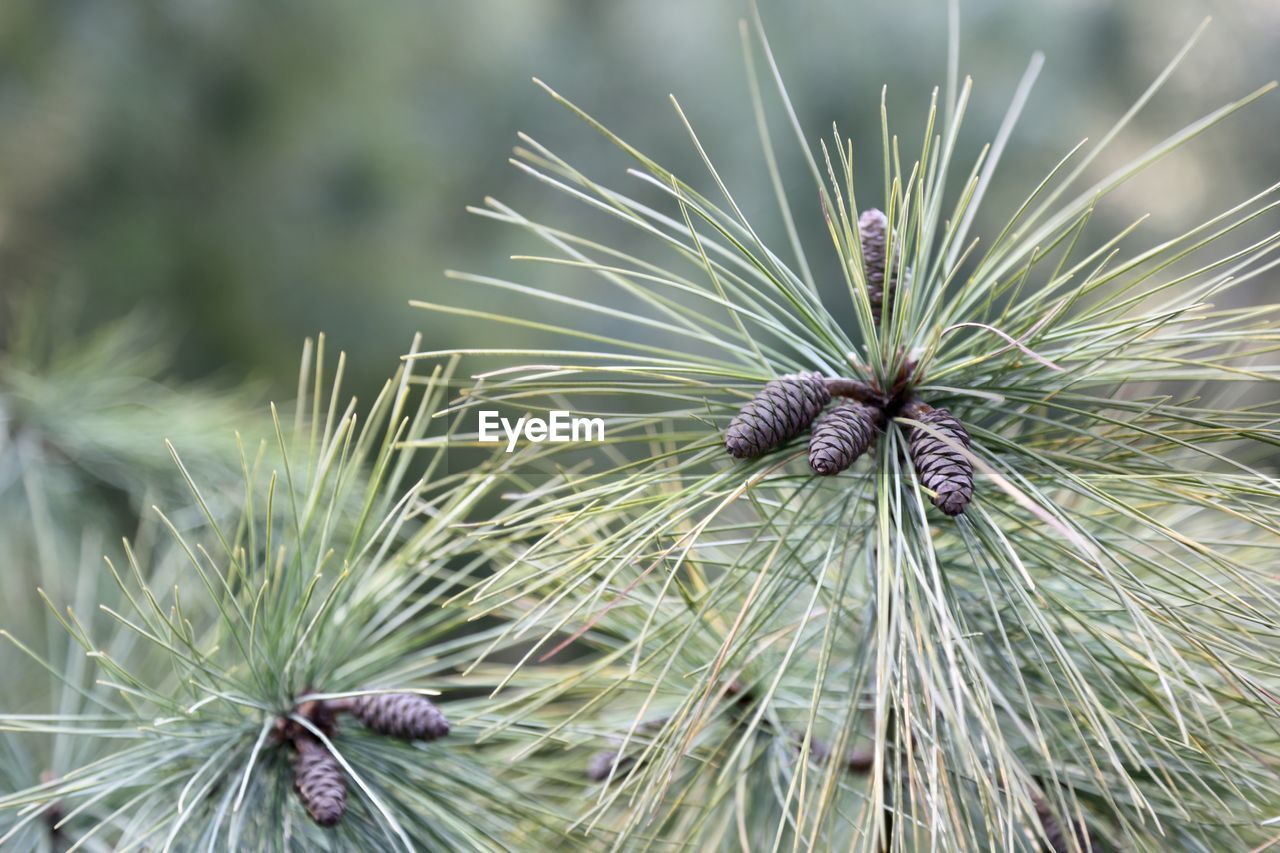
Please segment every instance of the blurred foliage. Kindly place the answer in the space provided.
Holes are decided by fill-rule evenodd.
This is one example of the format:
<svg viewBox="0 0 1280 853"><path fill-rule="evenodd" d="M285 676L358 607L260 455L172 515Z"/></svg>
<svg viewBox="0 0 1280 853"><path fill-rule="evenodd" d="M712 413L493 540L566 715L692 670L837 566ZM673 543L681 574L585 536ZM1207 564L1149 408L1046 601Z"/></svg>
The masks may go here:
<svg viewBox="0 0 1280 853"><path fill-rule="evenodd" d="M375 368L398 354L423 315L403 309L409 297L430 297L446 267L478 269L529 247L518 237L463 213L488 193L519 206L535 187L504 162L518 129L530 131L589 173L620 167L585 134L573 131L528 80L535 73L615 125L624 116L637 144L680 173L697 173L697 156L662 94L675 92L733 185L764 169L749 110L735 22L747 6L740 0L490 0L381 3L376 9L337 0L143 3L13 0L0 8L0 267L2 288L59 289L81 303L74 327L86 329L141 306L182 343L177 364L186 376L263 374L281 391L289 388L300 338L322 328L355 357L354 389L367 394L383 381ZM963 5L962 70L975 75L976 93L959 154L966 159L989 136L1033 49L1045 49L1049 62L987 205L997 216L1079 138L1099 135L1127 108L1205 13L1218 18L1189 67L1133 126L1111 156L1126 160L1179 122L1278 75L1273 47L1280 32L1280 7L1271 0L1212 0L1204 3L968 0ZM762 11L807 132L816 136L833 121L868 149L858 169L878 169L878 99L883 82L905 139L922 122L930 89L945 77L946 10L941 0L875 4L822 0L762 0ZM1280 177L1280 151L1270 141L1280 108L1274 97L1128 188L1106 215L1119 221L1152 212L1148 235L1164 235ZM474 345L478 325L438 323L425 329L428 346ZM797 201L801 229L822 228L818 206ZM743 204L772 215L766 180Z"/></svg>
<svg viewBox="0 0 1280 853"><path fill-rule="evenodd" d="M157 518L148 509L153 502L171 508L173 522L183 530L200 516L164 442L183 448L186 466L207 483L206 501L220 514L236 498L235 429L251 448L266 434L270 424L246 404L255 397L250 386L228 392L195 382L178 388L165 379L172 358L163 335L152 330L143 315L135 314L76 337L66 332L63 311L43 299L4 300L10 315L4 325L5 348L0 349L0 568L8 585L2 626L39 652L60 659L68 640L46 603L106 601L111 588L100 557L120 535L130 534L141 549L150 551L156 539ZM53 695L58 696L59 680L20 655L5 666L5 692L19 703L47 701L41 686L52 679ZM76 654L74 671L84 663Z"/></svg>

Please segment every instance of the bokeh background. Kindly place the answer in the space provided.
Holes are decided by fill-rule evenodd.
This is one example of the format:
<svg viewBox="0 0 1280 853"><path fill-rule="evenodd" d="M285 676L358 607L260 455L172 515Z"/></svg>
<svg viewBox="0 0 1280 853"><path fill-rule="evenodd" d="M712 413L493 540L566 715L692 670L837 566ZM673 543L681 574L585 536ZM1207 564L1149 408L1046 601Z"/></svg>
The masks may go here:
<svg viewBox="0 0 1280 853"><path fill-rule="evenodd" d="M737 21L748 11L745 0L386 0L375 5L332 0L173 0L135 3L94 0L5 0L0 10L0 282L6 295L38 293L50 333L75 341L113 319L139 312L150 331L173 342L171 374L181 379L255 380L277 397L291 392L303 336L322 330L351 356L352 388L366 391L383 380L418 329L432 346L485 345L471 326L406 308L408 300L442 294L445 268L510 275L508 255L533 248L528 238L464 212L488 194L540 215L585 218L506 163L518 129L528 131L588 172L627 183L617 155L530 83L531 75L545 79L668 166L704 182L705 174L666 97L675 93L750 214L776 226L745 84ZM962 69L976 79L962 147L966 161L990 138L1034 49L1048 60L985 208L992 226L1065 151L1086 135L1096 139L1127 109L1207 14L1216 19L1183 68L1093 171L1099 176L1205 112L1280 75L1280 4L1272 0L962 0ZM842 131L866 143L858 169L870 178L879 174L878 103L885 82L896 127L914 149L931 88L944 80L947 22L945 0L759 0L768 32L806 128L814 139L838 121ZM1271 96L1141 178L1105 209L1103 227L1151 212L1144 239L1168 235L1280 179L1280 97ZM816 204L794 194L800 226L827 245ZM782 126L783 168L799 187L808 179ZM519 273L525 282L556 273L543 268Z"/></svg>

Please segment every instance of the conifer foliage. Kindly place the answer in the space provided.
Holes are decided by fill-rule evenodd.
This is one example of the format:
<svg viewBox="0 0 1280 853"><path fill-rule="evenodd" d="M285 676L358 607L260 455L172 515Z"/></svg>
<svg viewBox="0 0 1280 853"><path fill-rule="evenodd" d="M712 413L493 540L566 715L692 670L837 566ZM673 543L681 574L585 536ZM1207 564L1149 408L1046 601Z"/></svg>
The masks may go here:
<svg viewBox="0 0 1280 853"><path fill-rule="evenodd" d="M64 846L176 849L501 849L532 837L557 837L500 768L503 737L477 749L474 726L460 737L428 695L465 685L467 693L486 693L492 682L458 675L494 639L492 629L466 632L467 612L442 605L487 557L453 527L500 480L443 472L444 442L428 435L432 414L447 398L448 376L440 366L419 378L403 367L359 418L355 401L341 403L342 357L327 394L322 340L305 353L299 396L290 419L273 409L272 438L227 437L243 477L234 509L225 491L195 481L174 448L173 462L193 498L181 514L158 513L158 526L173 545L139 551L127 542L100 573L120 592L118 599L102 597L105 618L86 619L84 595L51 619L92 662L98 688L90 692L70 684L83 701L63 703L57 714L3 712L0 726L15 739L56 738L78 746L85 762L60 767L58 776L0 796L0 845L29 836L45 822ZM13 636L14 647L55 671L37 650ZM451 704L469 716L471 699Z"/></svg>

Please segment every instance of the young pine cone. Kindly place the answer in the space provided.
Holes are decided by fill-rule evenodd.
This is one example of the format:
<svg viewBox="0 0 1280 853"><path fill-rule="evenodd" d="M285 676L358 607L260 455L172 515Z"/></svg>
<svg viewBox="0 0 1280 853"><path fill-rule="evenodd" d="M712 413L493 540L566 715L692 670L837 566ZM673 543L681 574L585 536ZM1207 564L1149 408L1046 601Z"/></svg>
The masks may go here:
<svg viewBox="0 0 1280 853"><path fill-rule="evenodd" d="M879 321L884 305L891 301L896 286L900 277L896 269L887 275L887 241L889 226L885 213L871 207L859 217L858 224L863 262L869 299L872 307L874 318Z"/></svg>
<svg viewBox="0 0 1280 853"><path fill-rule="evenodd" d="M850 467L856 459L866 451L875 437L880 415L878 410L861 402L842 401L825 414L814 424L809 445L809 461L813 472L822 475L834 475Z"/></svg>
<svg viewBox="0 0 1280 853"><path fill-rule="evenodd" d="M805 373L772 380L734 416L726 432L725 442L728 452L736 458L754 458L773 450L800 433L809 426L832 398L823 377L816 373Z"/></svg>
<svg viewBox="0 0 1280 853"><path fill-rule="evenodd" d="M593 782L604 782L612 772L619 776L626 774L635 763L635 758L631 756L622 757L615 751L605 750L593 754L588 760L586 771L587 778Z"/></svg>
<svg viewBox="0 0 1280 853"><path fill-rule="evenodd" d="M315 823L323 827L334 827L342 818L346 809L346 784L339 764L336 759L322 744L308 736L302 736L293 741L297 752L294 761L294 786L306 810Z"/></svg>
<svg viewBox="0 0 1280 853"><path fill-rule="evenodd" d="M937 436L922 429L912 429L909 441L910 455L923 485L935 493L932 503L949 516L962 514L972 497L974 489L973 467L968 458L952 445L969 446L970 438L962 424L945 409L937 408L921 412L917 409L914 414L917 421L933 428L952 443L947 443Z"/></svg>
<svg viewBox="0 0 1280 853"><path fill-rule="evenodd" d="M356 697L350 705L350 711L367 726L377 732L394 737L410 740L414 739L433 740L446 736L450 730L449 723L441 711L426 697L415 694L398 693L394 694L375 694Z"/></svg>
<svg viewBox="0 0 1280 853"><path fill-rule="evenodd" d="M1048 842L1047 850L1051 853L1066 853L1077 848L1081 850L1102 853L1102 848L1098 842L1092 838L1086 826L1077 821L1071 821L1066 828L1041 796L1035 796L1034 803L1037 815ZM1071 845L1071 836L1074 836L1076 848Z"/></svg>

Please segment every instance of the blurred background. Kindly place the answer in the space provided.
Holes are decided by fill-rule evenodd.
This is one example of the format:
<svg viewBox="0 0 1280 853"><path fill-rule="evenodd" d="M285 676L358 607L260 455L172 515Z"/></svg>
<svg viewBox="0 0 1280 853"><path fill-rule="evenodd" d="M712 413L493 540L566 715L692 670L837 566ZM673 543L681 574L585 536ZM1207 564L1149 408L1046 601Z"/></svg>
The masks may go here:
<svg viewBox="0 0 1280 853"><path fill-rule="evenodd" d="M668 167L702 181L705 172L666 98L674 92L749 214L776 226L745 84L737 22L747 11L745 0L390 0L374 5L326 0L175 0L131 4L76 0L6 0L0 9L0 284L5 296L39 294L46 331L73 344L114 319L141 312L140 326L172 346L167 376L231 383L252 379L278 397L292 393L302 338L321 330L351 355L352 389L366 393L387 376L417 329L431 346L478 345L468 326L406 308L409 298L442 298L445 268L512 276L507 256L532 248L528 237L464 213L489 194L532 214L563 216L565 203L506 163L517 130L528 131L585 171L627 186L617 154L529 82L540 76ZM1048 60L984 210L994 226L1058 158L1083 137L1099 138L1140 94L1207 14L1215 22L1168 86L1094 169L1097 177L1211 109L1280 75L1280 4L1272 0L962 0L962 70L976 79L961 152L967 162L993 134L1032 51L1044 50ZM888 83L891 115L907 146L914 149L931 88L944 80L947 18L944 0L759 0L769 36L810 138L829 132L833 120L864 149L858 168L870 189L880 168L878 110L881 84ZM1096 235L1150 211L1145 240L1168 235L1280 179L1280 97L1271 96L1159 166L1116 197ZM782 125L774 137L791 159L782 166L800 188L808 180ZM802 230L822 229L819 210L793 193ZM532 268L517 275L533 282L555 272Z"/></svg>

